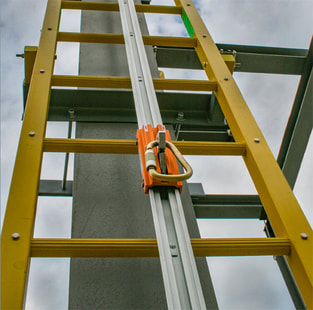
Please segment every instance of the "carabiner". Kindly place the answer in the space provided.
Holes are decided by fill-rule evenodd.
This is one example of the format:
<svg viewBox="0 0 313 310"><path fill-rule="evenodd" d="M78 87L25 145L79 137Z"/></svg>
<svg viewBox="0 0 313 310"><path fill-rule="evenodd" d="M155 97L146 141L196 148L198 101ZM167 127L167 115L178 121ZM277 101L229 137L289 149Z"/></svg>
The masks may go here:
<svg viewBox="0 0 313 310"><path fill-rule="evenodd" d="M188 179L192 176L193 172L192 168L184 158L180 152L172 142L166 141L166 147L171 150L171 151L186 171L185 173L181 174L172 175L159 173L156 171L157 167L155 155L153 148L159 145L159 141L156 140L149 143L146 150L145 154L146 168L152 178L164 182L174 182L183 181Z"/></svg>

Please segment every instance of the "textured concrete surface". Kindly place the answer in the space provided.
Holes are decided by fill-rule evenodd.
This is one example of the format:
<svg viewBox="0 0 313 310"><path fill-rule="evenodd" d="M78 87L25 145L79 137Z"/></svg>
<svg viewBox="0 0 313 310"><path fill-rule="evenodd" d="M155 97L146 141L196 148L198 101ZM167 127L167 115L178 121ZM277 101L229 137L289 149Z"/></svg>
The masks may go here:
<svg viewBox="0 0 313 310"><path fill-rule="evenodd" d="M74 168L72 238L155 238L152 216L148 195L143 193L139 159L139 155L76 154ZM75 258L71 260L70 281L69 309L163 309L167 308L159 258ZM106 75L129 76L124 46L116 45L88 44L81 44L80 55L80 75ZM77 123L76 138L123 139L135 139L137 126L133 124L117 123ZM85 11L82 15L82 32L101 32L122 33L121 26L118 13L92 12ZM197 263L208 308L212 309L216 308L216 303L205 258L198 258ZM192 237L199 237L198 229L195 218L189 193L185 185L182 196L189 230ZM153 76L157 76L158 72L152 48L148 47L148 52ZM141 25L145 29L144 16L140 16Z"/></svg>

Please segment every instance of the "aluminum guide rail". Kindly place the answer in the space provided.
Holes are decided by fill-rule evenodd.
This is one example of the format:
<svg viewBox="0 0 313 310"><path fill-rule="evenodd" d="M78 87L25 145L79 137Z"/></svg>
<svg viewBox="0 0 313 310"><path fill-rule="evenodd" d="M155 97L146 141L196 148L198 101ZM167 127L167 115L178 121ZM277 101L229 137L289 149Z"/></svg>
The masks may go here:
<svg viewBox="0 0 313 310"><path fill-rule="evenodd" d="M164 284L169 309L206 309L205 303L198 273L193 254L188 231L183 211L179 190L169 187L162 189L150 189L149 193L159 251ZM119 0L119 4L126 49L138 123L138 128L150 124L154 127L162 124L161 116L153 84L148 61L146 55L141 33L133 0Z"/></svg>

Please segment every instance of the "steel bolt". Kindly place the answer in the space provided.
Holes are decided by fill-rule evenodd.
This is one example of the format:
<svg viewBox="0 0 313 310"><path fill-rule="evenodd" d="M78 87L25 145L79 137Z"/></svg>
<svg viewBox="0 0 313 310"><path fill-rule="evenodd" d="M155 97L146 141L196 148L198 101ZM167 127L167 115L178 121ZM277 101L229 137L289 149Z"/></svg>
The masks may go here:
<svg viewBox="0 0 313 310"><path fill-rule="evenodd" d="M191 6L191 4L189 3L187 3L187 6Z"/></svg>
<svg viewBox="0 0 313 310"><path fill-rule="evenodd" d="M44 69L40 69L40 73L44 73L46 71Z"/></svg>
<svg viewBox="0 0 313 310"><path fill-rule="evenodd" d="M261 142L260 141L260 139L258 138L254 138L254 142L257 143Z"/></svg>
<svg viewBox="0 0 313 310"><path fill-rule="evenodd" d="M48 27L48 30L51 31L52 29L52 27Z"/></svg>
<svg viewBox="0 0 313 310"><path fill-rule="evenodd" d="M34 131L30 131L29 134L30 138L31 137L35 136L35 132Z"/></svg>
<svg viewBox="0 0 313 310"><path fill-rule="evenodd" d="M308 235L305 233L301 233L301 237L303 240L307 240L308 239Z"/></svg>
<svg viewBox="0 0 313 310"><path fill-rule="evenodd" d="M227 81L230 79L228 77L224 77L224 80Z"/></svg>
<svg viewBox="0 0 313 310"><path fill-rule="evenodd" d="M68 109L68 111L70 119L76 118L75 117L75 110L73 109Z"/></svg>
<svg viewBox="0 0 313 310"><path fill-rule="evenodd" d="M181 122L185 121L184 112L178 112L176 119L177 121L181 121Z"/></svg>
<svg viewBox="0 0 313 310"><path fill-rule="evenodd" d="M205 34L201 35L205 38L208 36Z"/></svg>
<svg viewBox="0 0 313 310"><path fill-rule="evenodd" d="M12 236L13 241L14 240L18 240L20 237L19 233L13 233Z"/></svg>
<svg viewBox="0 0 313 310"><path fill-rule="evenodd" d="M203 62L202 65L204 68L207 66L207 62Z"/></svg>

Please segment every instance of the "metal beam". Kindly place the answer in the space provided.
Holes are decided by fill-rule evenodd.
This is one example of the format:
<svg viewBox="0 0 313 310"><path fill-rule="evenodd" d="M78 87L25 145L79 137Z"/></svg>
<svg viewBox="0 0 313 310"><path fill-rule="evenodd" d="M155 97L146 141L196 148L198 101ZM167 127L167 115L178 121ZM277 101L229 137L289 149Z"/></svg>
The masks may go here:
<svg viewBox="0 0 313 310"><path fill-rule="evenodd" d="M299 84L298 89L284 135L277 160L291 188L294 187L301 164L309 139L312 130L313 122L313 98L312 94L313 84L313 41L312 41L307 55L303 73Z"/></svg>
<svg viewBox="0 0 313 310"><path fill-rule="evenodd" d="M224 44L216 44L219 49L225 51L231 50L236 52L236 61L235 72L249 72L262 73L285 74L300 75L302 74L307 54L307 50L303 49L277 48L273 47L251 46ZM157 62L159 67L172 68L199 69L203 69L202 63L200 62L196 52L193 48L184 48L172 47L156 46L156 52Z"/></svg>
<svg viewBox="0 0 313 310"><path fill-rule="evenodd" d="M238 218L245 219L257 219L264 220L267 218L261 202L259 196L255 195L192 195L192 200L196 215L197 218L227 219L225 218L234 219Z"/></svg>

